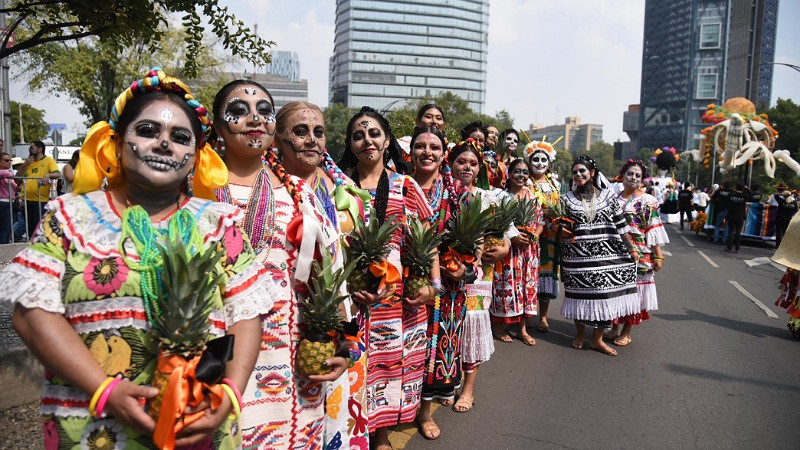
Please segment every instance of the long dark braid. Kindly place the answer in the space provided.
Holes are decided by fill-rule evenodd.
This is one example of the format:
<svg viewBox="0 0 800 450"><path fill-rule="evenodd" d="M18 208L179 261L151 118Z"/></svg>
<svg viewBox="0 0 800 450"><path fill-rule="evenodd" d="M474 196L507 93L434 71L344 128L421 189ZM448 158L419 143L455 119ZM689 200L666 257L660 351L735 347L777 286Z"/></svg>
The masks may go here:
<svg viewBox="0 0 800 450"><path fill-rule="evenodd" d="M376 191L373 209L375 210L379 224L383 225L386 219L386 214L388 206L389 188L389 180L385 167L380 176ZM360 180L360 176L356 168L353 175L353 180L358 187L361 188Z"/></svg>

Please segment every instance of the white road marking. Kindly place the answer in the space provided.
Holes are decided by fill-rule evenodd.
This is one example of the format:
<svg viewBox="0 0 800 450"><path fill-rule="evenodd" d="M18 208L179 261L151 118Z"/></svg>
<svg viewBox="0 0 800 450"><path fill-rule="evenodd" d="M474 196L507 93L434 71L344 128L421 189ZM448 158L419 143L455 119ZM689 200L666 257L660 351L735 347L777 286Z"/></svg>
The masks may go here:
<svg viewBox="0 0 800 450"><path fill-rule="evenodd" d="M698 250L697 252L713 267L718 268L719 266L710 258L702 251Z"/></svg>
<svg viewBox="0 0 800 450"><path fill-rule="evenodd" d="M688 246L693 247L695 247L695 245L691 242L684 236L683 235L679 235L680 238L686 242Z"/></svg>
<svg viewBox="0 0 800 450"><path fill-rule="evenodd" d="M733 280L728 280L732 285L761 309L765 312L768 317L773 318L778 318L778 316L765 305L750 293L737 282Z"/></svg>

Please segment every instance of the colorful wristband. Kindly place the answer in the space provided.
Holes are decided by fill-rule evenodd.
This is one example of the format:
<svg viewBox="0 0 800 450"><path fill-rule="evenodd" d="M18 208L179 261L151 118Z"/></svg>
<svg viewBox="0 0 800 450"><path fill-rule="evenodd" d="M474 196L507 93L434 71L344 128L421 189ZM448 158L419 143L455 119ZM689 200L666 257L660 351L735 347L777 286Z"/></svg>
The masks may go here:
<svg viewBox="0 0 800 450"><path fill-rule="evenodd" d="M115 388L123 380L120 378L114 378L108 385L103 392L98 401L96 408L96 416L94 417L101 418L105 417L104 411L107 401Z"/></svg>
<svg viewBox="0 0 800 450"><path fill-rule="evenodd" d="M99 400L101 396L106 388L115 378L109 377L99 386L93 395L90 402L89 407L89 412L92 417L96 417L96 407Z"/></svg>
<svg viewBox="0 0 800 450"><path fill-rule="evenodd" d="M233 392L238 403L239 409L240 411L243 404L242 396L240 391L236 385L231 379L227 378L223 378L222 383L230 387Z"/></svg>
<svg viewBox="0 0 800 450"><path fill-rule="evenodd" d="M241 408L237 397L232 388L228 384L224 383L220 383L220 385L225 392L226 392L229 397L232 404L232 409L233 407L235 417L238 419L241 413Z"/></svg>

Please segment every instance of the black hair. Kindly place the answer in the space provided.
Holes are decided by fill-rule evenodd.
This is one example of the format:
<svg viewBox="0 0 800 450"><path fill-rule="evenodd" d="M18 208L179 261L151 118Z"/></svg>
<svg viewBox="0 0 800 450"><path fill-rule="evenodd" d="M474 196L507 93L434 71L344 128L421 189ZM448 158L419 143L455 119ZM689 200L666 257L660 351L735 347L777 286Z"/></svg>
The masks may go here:
<svg viewBox="0 0 800 450"><path fill-rule="evenodd" d="M42 141L38 140L35 140L31 142L34 146L40 149L44 152L46 146L45 145Z"/></svg>
<svg viewBox="0 0 800 450"><path fill-rule="evenodd" d="M80 150L75 150L72 155L68 163L73 169L77 166L79 160L80 154Z"/></svg>
<svg viewBox="0 0 800 450"><path fill-rule="evenodd" d="M238 79L230 82L223 86L215 95L212 110L213 118L221 117L222 111L223 103L228 96L237 86L248 85L256 87L264 91L267 95L274 109L274 101L272 96L266 88L257 82L250 80Z"/></svg>
<svg viewBox="0 0 800 450"><path fill-rule="evenodd" d="M517 158L512 161L508 166L508 174L510 175L515 166L520 165L518 164L523 164L530 170L525 160L521 158Z"/></svg>
<svg viewBox="0 0 800 450"><path fill-rule="evenodd" d="M576 165L584 165L588 170L596 172L592 178L592 182L594 186L600 189L608 187L601 185L600 178L600 172L598 168L594 159L587 155L578 155L574 160L572 166L573 170Z"/></svg>
<svg viewBox="0 0 800 450"><path fill-rule="evenodd" d="M466 140L475 131L480 131L484 136L485 139L488 134L488 131L481 121L474 121L464 126L461 131L461 135L462 139Z"/></svg>
<svg viewBox="0 0 800 450"><path fill-rule="evenodd" d="M447 159L449 164L452 165L458 156L463 153L467 151L471 151L478 159L482 164L483 160L483 154L475 148L472 143L464 141L456 145L449 153Z"/></svg>
<svg viewBox="0 0 800 450"><path fill-rule="evenodd" d="M443 122L447 123L446 122L445 114L442 108L435 104L431 103L422 106L419 110L417 116L416 123L419 123L422 118L427 110L432 109L436 109L442 114Z"/></svg>
<svg viewBox="0 0 800 450"><path fill-rule="evenodd" d="M162 99L168 99L177 105L187 116L190 120L192 131L196 140L196 144L198 148L202 147L204 144L203 134L200 121L195 110L179 95L171 91L158 90L134 95L132 99L128 101L122 113L116 123L115 130L118 136L122 136L127 129L129 124L137 117L139 113L149 102Z"/></svg>
<svg viewBox="0 0 800 450"><path fill-rule="evenodd" d="M410 141L412 152L413 150L413 146L415 141L420 135L425 134L432 134L439 138L441 142L443 151L445 151L447 147L445 141L445 137L442 132L438 128L434 127L423 126L415 127Z"/></svg>

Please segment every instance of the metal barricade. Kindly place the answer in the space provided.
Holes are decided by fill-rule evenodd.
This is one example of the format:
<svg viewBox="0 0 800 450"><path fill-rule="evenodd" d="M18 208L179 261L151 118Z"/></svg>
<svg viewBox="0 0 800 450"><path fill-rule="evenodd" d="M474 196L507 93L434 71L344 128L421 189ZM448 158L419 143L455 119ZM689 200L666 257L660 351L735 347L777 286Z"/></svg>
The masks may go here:
<svg viewBox="0 0 800 450"><path fill-rule="evenodd" d="M30 240L33 231L44 214L44 207L48 201L57 197L57 184L60 177L45 184L41 183L42 178L17 176L0 179L3 184L0 188L0 244L25 242ZM28 196L29 180L36 180L36 193ZM48 200L43 201L41 197L42 189L49 188ZM6 223L8 223L8 236L4 236ZM6 218L5 211L9 212ZM35 225L30 221L36 221Z"/></svg>

